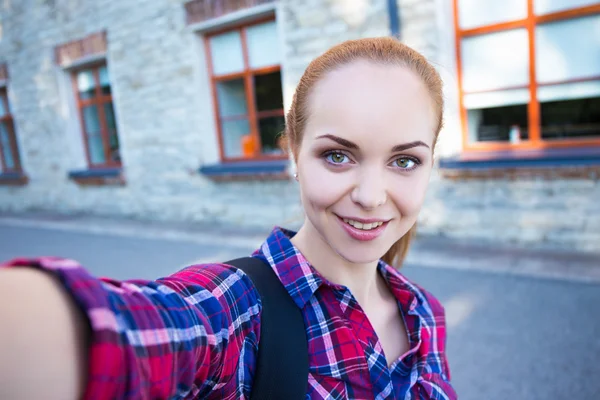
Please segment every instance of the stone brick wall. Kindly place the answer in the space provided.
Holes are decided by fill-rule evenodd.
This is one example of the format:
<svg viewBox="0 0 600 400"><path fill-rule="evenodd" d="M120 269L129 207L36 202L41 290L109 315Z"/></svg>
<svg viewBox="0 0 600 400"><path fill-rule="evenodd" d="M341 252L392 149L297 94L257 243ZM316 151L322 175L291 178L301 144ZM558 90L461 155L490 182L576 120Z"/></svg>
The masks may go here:
<svg viewBox="0 0 600 400"><path fill-rule="evenodd" d="M129 216L154 219L192 221L198 220L266 227L276 224L297 225L302 215L295 181L214 183L196 172L201 165L218 162L216 128L201 37L186 26L184 0L25 0L0 3L2 34L0 42L0 63L7 63L9 75L8 87L24 168L31 182L23 187L0 186L0 210L21 211L31 209ZM600 184L597 179L445 179L435 172L419 226L421 233L600 251ZM69 170L85 168L85 154L76 116L72 109L73 95L66 72L55 64L54 47L106 30L108 43L107 58L118 125L126 184L122 186L80 186L67 178ZM347 39L390 34L387 0L280 0L275 8L284 51L282 67L285 106L289 107L296 83L310 61L331 46ZM402 40L423 53L438 67L446 83L446 126L439 140L438 157L459 153L461 138L457 107L454 49L450 2L443 0L398 0Z"/></svg>
<svg viewBox="0 0 600 400"><path fill-rule="evenodd" d="M264 226L283 222L298 215L297 191L293 182L248 182L214 183L197 173L198 166L216 161L216 136L207 78L203 69L198 69L198 60L202 58L198 35L186 28L183 1L152 0L102 1L24 1L2 3L3 36L0 45L0 58L8 64L10 73L9 90L24 167L31 183L22 187L0 187L0 209L14 211L34 209L132 216L153 219L204 220ZM64 104L74 96L69 86L64 84L66 72L55 64L54 47L99 31L106 31L108 39L107 59L119 132L126 186L80 186L67 178L68 171L85 167L85 158L79 131L72 136L69 132L79 117Z"/></svg>
<svg viewBox="0 0 600 400"><path fill-rule="evenodd" d="M438 39L439 29L436 17L436 0L397 0L399 12L401 30L400 34L403 42L422 53L430 60L435 62L438 58Z"/></svg>
<svg viewBox="0 0 600 400"><path fill-rule="evenodd" d="M294 89L302 74L310 61L334 45L346 40L357 39L363 37L389 35L389 20L386 0L363 0L357 1L335 0L309 0L305 1L285 0L281 2L281 20L285 30L284 35L284 57L285 61L283 75L285 94L284 102L289 106Z"/></svg>
<svg viewBox="0 0 600 400"><path fill-rule="evenodd" d="M491 242L508 242L553 248L574 249L599 252L600 244L600 181L591 179L553 180L530 178L524 178L517 180L501 179L477 180L444 180L436 173L432 180L425 206L421 215L420 232L430 234L440 234L455 237L483 240Z"/></svg>

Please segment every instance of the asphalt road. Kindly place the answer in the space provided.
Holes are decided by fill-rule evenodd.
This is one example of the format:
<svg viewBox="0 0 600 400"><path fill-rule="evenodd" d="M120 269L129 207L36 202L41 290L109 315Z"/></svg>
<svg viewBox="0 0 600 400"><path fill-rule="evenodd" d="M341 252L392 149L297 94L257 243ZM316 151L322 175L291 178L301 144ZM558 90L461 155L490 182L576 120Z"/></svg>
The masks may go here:
<svg viewBox="0 0 600 400"><path fill-rule="evenodd" d="M600 399L600 285L465 271L407 266L404 273L436 295L446 307L448 327L448 355L452 372L452 380L461 400L542 400ZM224 237L222 246L215 246L214 241L206 244L182 241L151 239L69 232L46 229L22 228L0 225L0 259L4 260L18 256L55 255L77 259L95 274L121 279L132 278L154 278L166 275L190 263L224 260L247 254L252 249L228 246Z"/></svg>

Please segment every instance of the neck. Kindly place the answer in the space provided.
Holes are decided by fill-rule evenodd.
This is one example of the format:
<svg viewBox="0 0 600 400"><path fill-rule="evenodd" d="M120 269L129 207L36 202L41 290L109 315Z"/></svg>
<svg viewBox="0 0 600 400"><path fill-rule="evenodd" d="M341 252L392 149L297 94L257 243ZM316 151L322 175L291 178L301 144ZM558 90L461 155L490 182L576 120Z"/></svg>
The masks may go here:
<svg viewBox="0 0 600 400"><path fill-rule="evenodd" d="M330 282L347 287L362 307L364 307L384 291L385 284L377 269L378 260L365 264L352 262L344 258L333 249L307 220L292 239L294 245L317 271Z"/></svg>

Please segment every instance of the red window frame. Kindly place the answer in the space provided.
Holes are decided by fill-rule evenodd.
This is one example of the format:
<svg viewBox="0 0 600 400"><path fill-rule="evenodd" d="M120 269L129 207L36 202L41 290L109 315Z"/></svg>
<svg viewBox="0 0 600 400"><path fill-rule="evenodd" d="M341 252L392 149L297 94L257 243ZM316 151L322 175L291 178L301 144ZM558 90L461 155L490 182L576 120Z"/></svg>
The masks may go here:
<svg viewBox="0 0 600 400"><path fill-rule="evenodd" d="M0 122L5 125L9 135L10 148L15 166L12 168L7 168L6 161L4 158L4 151L2 142L0 140L0 157L2 168L2 173L22 173L22 166L20 158L12 114L10 110L7 91L6 87L0 87L0 101L2 101L6 114L0 118Z"/></svg>
<svg viewBox="0 0 600 400"><path fill-rule="evenodd" d="M281 71L281 65L275 65L254 69L250 68L247 44L246 31L248 27L275 20L274 16L264 17L249 23L245 23L214 31L204 37L205 50L211 85L214 119L217 125L220 158L224 161L275 160L287 159L284 153L280 155L269 155L263 154L258 123L260 119L270 117L285 116L283 105L281 109L264 111L257 111L254 83L254 76L263 75ZM213 68L212 56L210 44L210 38L230 31L239 31L241 37L244 66L244 71L223 75L215 75ZM251 157L227 157L224 150L221 122L242 119L248 118L250 130L249 133L255 145L255 154ZM244 81L248 114L224 117L220 117L217 93L217 82L240 79L241 77Z"/></svg>
<svg viewBox="0 0 600 400"><path fill-rule="evenodd" d="M548 141L541 138L541 126L540 103L537 96L537 90L539 86L600 80L600 76L591 77L540 84L536 81L535 36L535 27L540 24L600 14L600 4L586 6L540 15L534 13L534 0L527 0L527 18L466 29L460 28L458 0L453 0L456 61L458 76L458 86L460 113L460 118L462 126L462 143L464 152L485 151L498 151L518 149L535 149L600 146L600 137L596 138L569 139ZM528 106L528 122L529 140L518 143L494 142L469 142L467 110L464 105L464 95L468 93L463 90L461 44L463 38L501 31L509 30L516 28L527 28L529 49L528 59L530 84L525 86L496 88L492 91L500 90L528 88L530 93L530 100ZM481 93L489 90L469 93Z"/></svg>
<svg viewBox="0 0 600 400"><path fill-rule="evenodd" d="M84 139L87 163L90 169L122 167L122 162L111 160L110 153L110 134L104 109L104 104L111 104L114 113L114 107L112 94L103 94L100 82L99 72L102 67L106 67L105 62L80 68L73 71L71 75L73 90L75 94L77 110L80 122L80 128ZM85 127L83 108L96 105L99 120L105 163L92 163L89 149L88 136ZM90 99L81 99L77 83L77 74L83 71L93 71L95 86L95 96ZM118 130L116 134L118 138Z"/></svg>

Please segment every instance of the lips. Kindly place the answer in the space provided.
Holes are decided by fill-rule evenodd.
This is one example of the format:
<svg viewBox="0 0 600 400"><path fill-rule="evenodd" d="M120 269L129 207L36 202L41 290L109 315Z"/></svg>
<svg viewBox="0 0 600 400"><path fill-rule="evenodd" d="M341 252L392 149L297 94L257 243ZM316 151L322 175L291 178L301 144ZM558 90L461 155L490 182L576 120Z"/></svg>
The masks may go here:
<svg viewBox="0 0 600 400"><path fill-rule="evenodd" d="M360 241L370 241L375 239L381 235L385 230L388 224L389 220L380 220L372 219L368 220L348 218L337 216L337 218L342 227L351 238Z"/></svg>
<svg viewBox="0 0 600 400"><path fill-rule="evenodd" d="M348 224L358 229L364 230L366 231L377 228L383 225L384 221L378 221L370 223L365 223L355 220L351 219L343 218L343 221Z"/></svg>

